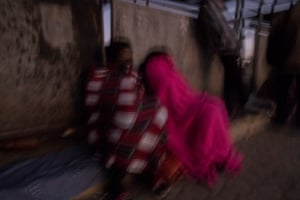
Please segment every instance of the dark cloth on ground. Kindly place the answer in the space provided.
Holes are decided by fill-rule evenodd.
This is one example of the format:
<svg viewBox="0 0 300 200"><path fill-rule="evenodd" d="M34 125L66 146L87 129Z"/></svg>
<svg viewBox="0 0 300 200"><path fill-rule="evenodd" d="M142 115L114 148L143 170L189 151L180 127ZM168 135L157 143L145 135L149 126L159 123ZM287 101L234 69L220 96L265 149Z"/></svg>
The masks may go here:
<svg viewBox="0 0 300 200"><path fill-rule="evenodd" d="M63 150L27 160L19 162L0 168L0 199L3 200L19 199L26 200L38 199L49 200L68 200L92 186L104 182L104 177L97 158L94 158L92 153L85 144L80 146L75 146L64 149Z"/></svg>

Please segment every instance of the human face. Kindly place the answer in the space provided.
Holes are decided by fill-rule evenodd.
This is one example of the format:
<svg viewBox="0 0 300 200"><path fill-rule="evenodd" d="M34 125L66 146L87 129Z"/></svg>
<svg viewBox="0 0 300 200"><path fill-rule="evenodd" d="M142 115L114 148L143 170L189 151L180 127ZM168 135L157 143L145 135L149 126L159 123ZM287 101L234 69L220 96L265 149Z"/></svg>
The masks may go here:
<svg viewBox="0 0 300 200"><path fill-rule="evenodd" d="M126 49L122 49L119 54L117 61L118 66L123 67L133 66L132 65L133 63L132 62L133 58L132 60L132 50L129 48L124 48Z"/></svg>

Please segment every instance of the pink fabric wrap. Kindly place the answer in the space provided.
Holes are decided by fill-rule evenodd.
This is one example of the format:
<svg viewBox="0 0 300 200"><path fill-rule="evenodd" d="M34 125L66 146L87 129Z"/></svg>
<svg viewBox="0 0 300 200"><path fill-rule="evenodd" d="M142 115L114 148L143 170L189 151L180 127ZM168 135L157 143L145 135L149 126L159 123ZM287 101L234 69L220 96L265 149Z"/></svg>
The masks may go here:
<svg viewBox="0 0 300 200"><path fill-rule="evenodd" d="M160 55L151 58L147 64L146 69L146 79L152 92L159 98L161 102L168 109L169 117L166 126L168 137L168 147L182 163L188 174L207 183L211 187L217 180L217 169L223 169L228 172L233 173L237 172L241 167L242 156L236 152L232 145L230 138L230 126L226 109L222 101L218 98L192 90L181 75L176 69L170 57L166 55Z"/></svg>

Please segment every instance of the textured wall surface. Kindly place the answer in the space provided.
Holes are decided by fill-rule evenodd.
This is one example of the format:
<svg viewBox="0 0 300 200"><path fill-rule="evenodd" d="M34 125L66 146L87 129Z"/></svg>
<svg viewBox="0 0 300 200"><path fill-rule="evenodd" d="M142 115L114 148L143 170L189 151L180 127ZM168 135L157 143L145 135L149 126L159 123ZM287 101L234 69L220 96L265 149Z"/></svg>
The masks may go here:
<svg viewBox="0 0 300 200"><path fill-rule="evenodd" d="M266 52L268 41L268 36L266 35L261 35L260 37L258 53L258 63L256 67L255 82L255 89L258 90L263 84L267 78L269 74L271 68L268 64L266 58Z"/></svg>
<svg viewBox="0 0 300 200"><path fill-rule="evenodd" d="M61 1L47 0L0 0L0 93L1 97L0 102L0 137L11 131L18 132L27 129L32 129L42 127L53 127L57 125L66 125L80 119L81 86L84 78L84 71L92 61L96 45L99 44L100 39L98 17L96 2L84 0L80 1L65 0Z"/></svg>
<svg viewBox="0 0 300 200"><path fill-rule="evenodd" d="M177 64L188 80L195 88L202 89L203 83L202 84L201 60L201 50L197 44L193 31L194 27L195 21L187 17L156 9L124 2L120 0L116 0L114 5L113 28L113 36L116 37L120 36L130 39L133 47L134 57L134 61L136 65L140 63L151 49L158 46L165 46L170 49Z"/></svg>

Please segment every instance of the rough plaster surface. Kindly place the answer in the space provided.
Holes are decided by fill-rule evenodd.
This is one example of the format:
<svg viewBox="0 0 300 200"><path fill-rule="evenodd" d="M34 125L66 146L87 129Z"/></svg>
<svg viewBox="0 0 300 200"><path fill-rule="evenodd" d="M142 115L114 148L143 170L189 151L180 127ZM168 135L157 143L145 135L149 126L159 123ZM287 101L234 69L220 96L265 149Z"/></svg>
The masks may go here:
<svg viewBox="0 0 300 200"><path fill-rule="evenodd" d="M90 48L98 42L96 36L91 33L95 30L80 30L79 19L93 21L77 11L74 15L74 9L80 5L65 1L59 4L54 1L16 0L2 0L0 3L0 71L0 134L9 131L19 130L57 124L68 124L74 119L75 111L75 105L78 100L80 78L84 67L91 58L82 53L82 49L87 53L91 54ZM87 7L90 4L84 4L81 8L82 12L88 13ZM85 36L84 31L89 31L89 35ZM92 10L88 12L93 14Z"/></svg>
<svg viewBox="0 0 300 200"><path fill-rule="evenodd" d="M73 38L72 15L70 7L71 6L64 6L44 4L40 4L41 22L41 26L44 38L47 43L51 45L51 47L56 48L65 48L67 44L69 44L73 42Z"/></svg>
<svg viewBox="0 0 300 200"><path fill-rule="evenodd" d="M206 83L206 87L205 87L208 93L213 94L211 95L221 96L223 95L224 85L224 68L218 55L215 55L212 60L212 62L208 72L207 79L205 82ZM205 77L204 78L205 80Z"/></svg>
<svg viewBox="0 0 300 200"><path fill-rule="evenodd" d="M150 50L156 47L164 46L168 48L172 53L176 63L187 79L192 86L198 89L202 89L203 84L202 82L201 57L201 50L198 46L193 32L195 21L187 17L147 7L119 1L115 1L114 4L113 31L113 36L117 37L121 36L129 39L132 43L134 55L134 61L137 66L142 61Z"/></svg>

